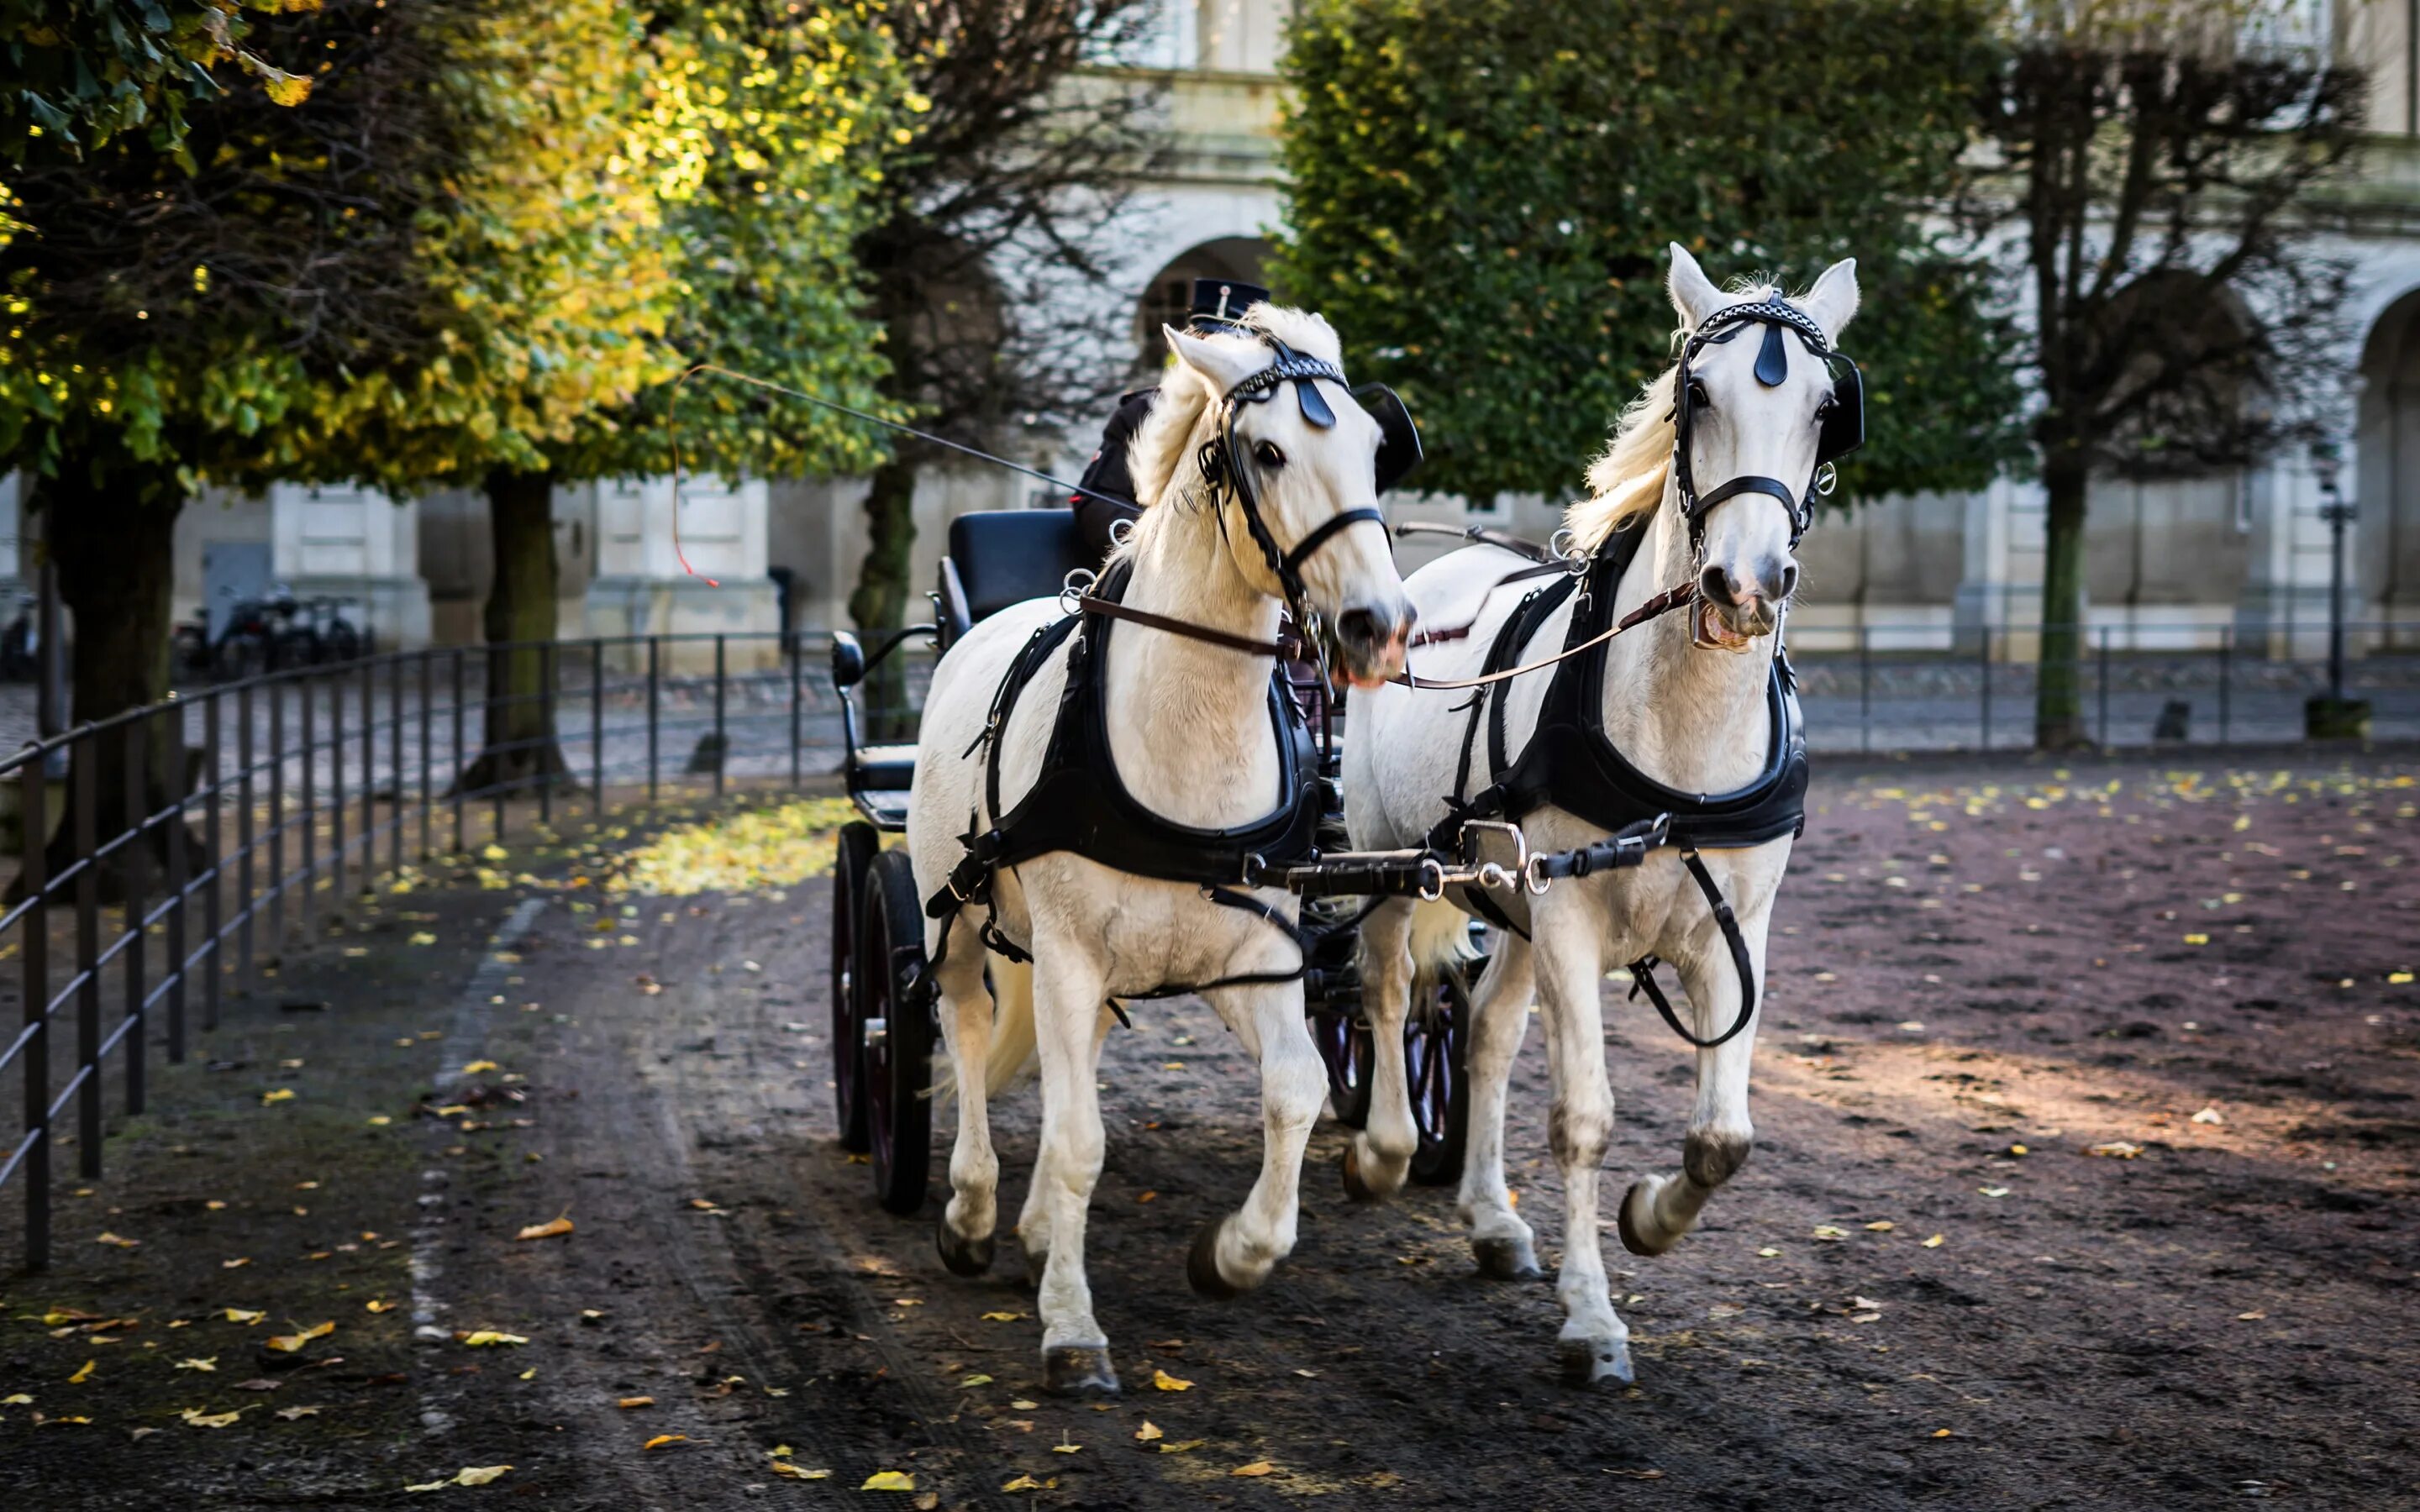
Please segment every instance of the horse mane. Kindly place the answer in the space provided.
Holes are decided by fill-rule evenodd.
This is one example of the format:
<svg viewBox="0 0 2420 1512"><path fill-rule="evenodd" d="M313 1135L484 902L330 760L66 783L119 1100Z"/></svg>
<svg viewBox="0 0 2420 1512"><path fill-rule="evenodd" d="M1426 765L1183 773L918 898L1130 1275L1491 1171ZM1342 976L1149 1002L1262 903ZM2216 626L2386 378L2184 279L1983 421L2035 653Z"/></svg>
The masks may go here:
<svg viewBox="0 0 2420 1512"><path fill-rule="evenodd" d="M1218 396L1206 378L1184 363L1171 363L1159 382L1156 400L1129 445L1128 463L1137 501L1147 509L1156 504L1187 462L1195 433L1205 411ZM1303 354L1341 364L1341 341L1325 318L1314 313L1263 301L1245 311L1241 323L1252 331L1262 332ZM1275 353L1256 336L1219 331L1200 339L1275 361Z"/></svg>
<svg viewBox="0 0 2420 1512"><path fill-rule="evenodd" d="M1676 435L1673 411L1677 363L1650 382L1621 412L1606 450L1590 465L1586 475L1589 496L1566 506L1563 522L1576 549L1592 553L1629 520L1650 514L1661 503L1668 478ZM1758 301L1780 292L1777 284L1751 281L1733 285L1739 301ZM1684 325L1674 332L1674 344L1685 340L1690 329Z"/></svg>

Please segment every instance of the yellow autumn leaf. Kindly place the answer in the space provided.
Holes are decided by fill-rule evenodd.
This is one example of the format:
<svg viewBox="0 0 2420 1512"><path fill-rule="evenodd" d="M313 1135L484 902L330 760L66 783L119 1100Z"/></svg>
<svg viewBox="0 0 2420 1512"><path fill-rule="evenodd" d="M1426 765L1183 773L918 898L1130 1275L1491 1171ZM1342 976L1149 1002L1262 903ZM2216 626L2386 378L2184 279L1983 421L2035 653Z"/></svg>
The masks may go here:
<svg viewBox="0 0 2420 1512"><path fill-rule="evenodd" d="M467 1487L484 1486L492 1483L513 1469L512 1465L496 1465L482 1467L465 1467L457 1473L454 1483Z"/></svg>
<svg viewBox="0 0 2420 1512"><path fill-rule="evenodd" d="M525 1227L519 1230L516 1236L517 1241L532 1241L572 1234L576 1226L566 1214L545 1223Z"/></svg>
<svg viewBox="0 0 2420 1512"><path fill-rule="evenodd" d="M1151 1442L1164 1438L1164 1431L1146 1419L1136 1431L1134 1435L1135 1439L1141 1442Z"/></svg>
<svg viewBox="0 0 2420 1512"><path fill-rule="evenodd" d="M1936 1233L1923 1241L1921 1246L1930 1249L1940 1247L1945 1242L1946 1235Z"/></svg>
<svg viewBox="0 0 2420 1512"><path fill-rule="evenodd" d="M97 1366L97 1359L88 1359L84 1365L68 1379L70 1384L82 1384L91 1378Z"/></svg>
<svg viewBox="0 0 2420 1512"><path fill-rule="evenodd" d="M266 1342L268 1348L282 1352L298 1352L313 1340L333 1334L336 1326L332 1320L303 1329L295 1335L270 1337Z"/></svg>
<svg viewBox="0 0 2420 1512"><path fill-rule="evenodd" d="M1233 1469L1229 1473L1231 1476L1245 1477L1257 1477L1265 1476L1274 1473L1276 1468L1270 1461L1259 1460Z"/></svg>
<svg viewBox="0 0 2420 1512"><path fill-rule="evenodd" d="M910 1492L917 1488L912 1474L892 1470L883 1470L872 1474L861 1485L861 1490L875 1490Z"/></svg>
<svg viewBox="0 0 2420 1512"><path fill-rule="evenodd" d="M468 1062L461 1069L460 1074L471 1075L498 1070L498 1064L490 1059L480 1058Z"/></svg>
<svg viewBox="0 0 2420 1512"><path fill-rule="evenodd" d="M256 1324L264 1320L266 1316L265 1311L244 1309L233 1307L227 1307L223 1310L225 1320L240 1324Z"/></svg>
<svg viewBox="0 0 2420 1512"><path fill-rule="evenodd" d="M643 1445L644 1450L651 1451L689 1441L686 1434L659 1434L646 1441Z"/></svg>
<svg viewBox="0 0 2420 1512"><path fill-rule="evenodd" d="M1155 1367L1154 1383L1158 1390L1172 1392L1180 1392L1191 1389L1194 1383L1190 1381L1173 1377L1162 1369Z"/></svg>
<svg viewBox="0 0 2420 1512"><path fill-rule="evenodd" d="M618 1408L625 1410L633 1410L655 1406L657 1400L651 1396L635 1396L619 1398L616 1404Z"/></svg>
<svg viewBox="0 0 2420 1512"><path fill-rule="evenodd" d="M1203 1446L1208 1441L1202 1439L1163 1443L1159 1446L1159 1452L1163 1454L1178 1454L1187 1453Z"/></svg>
<svg viewBox="0 0 2420 1512"><path fill-rule="evenodd" d="M280 1103L293 1100L297 1094L292 1088L281 1088L263 1093L261 1097L261 1104L265 1106Z"/></svg>
<svg viewBox="0 0 2420 1512"><path fill-rule="evenodd" d="M1002 1492L1011 1492L1045 1489L1045 1483L1036 1480L1029 1474L1020 1474L1014 1479L1002 1485L1001 1489Z"/></svg>
<svg viewBox="0 0 2420 1512"><path fill-rule="evenodd" d="M212 1414L200 1408L183 1409L180 1414L184 1422L194 1427L205 1428L222 1428L234 1425L240 1418L242 1409L237 1409L222 1413Z"/></svg>
<svg viewBox="0 0 2420 1512"><path fill-rule="evenodd" d="M529 1341L525 1336L491 1330L475 1330L465 1335L460 1341L464 1346L474 1348L526 1345Z"/></svg>
<svg viewBox="0 0 2420 1512"><path fill-rule="evenodd" d="M802 1469L785 1459L777 1458L769 1461L769 1469L780 1477L799 1480L814 1481L829 1478L831 1473L829 1469Z"/></svg>
<svg viewBox="0 0 2420 1512"><path fill-rule="evenodd" d="M395 1309L398 1304L380 1299L372 1299L365 1304L365 1310L374 1314L381 1314Z"/></svg>
<svg viewBox="0 0 2420 1512"><path fill-rule="evenodd" d="M31 1395L20 1392L0 1398L0 1406L30 1406L36 1400Z"/></svg>
<svg viewBox="0 0 2420 1512"><path fill-rule="evenodd" d="M176 1361L174 1368L180 1370L194 1370L203 1372L215 1373L215 1356L205 1358L196 1357Z"/></svg>
<svg viewBox="0 0 2420 1512"><path fill-rule="evenodd" d="M1019 1320L1027 1317L1020 1312L994 1311L981 1315L984 1320L1006 1322Z"/></svg>
<svg viewBox="0 0 2420 1512"><path fill-rule="evenodd" d="M141 1242L122 1237L111 1232L105 1231L97 1237L96 1242L108 1246L129 1249L139 1247Z"/></svg>

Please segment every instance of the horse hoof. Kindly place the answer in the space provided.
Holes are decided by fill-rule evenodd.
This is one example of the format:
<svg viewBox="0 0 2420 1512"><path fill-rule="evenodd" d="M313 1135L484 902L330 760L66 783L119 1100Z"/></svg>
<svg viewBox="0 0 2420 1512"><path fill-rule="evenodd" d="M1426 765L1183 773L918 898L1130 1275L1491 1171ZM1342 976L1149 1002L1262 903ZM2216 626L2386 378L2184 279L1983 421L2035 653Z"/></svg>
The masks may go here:
<svg viewBox="0 0 2420 1512"><path fill-rule="evenodd" d="M1091 1394L1114 1395L1121 1388L1106 1344L1102 1345L1074 1345L1047 1349L1044 1352L1045 1389L1053 1395L1071 1396Z"/></svg>
<svg viewBox="0 0 2420 1512"><path fill-rule="evenodd" d="M1357 1141L1347 1141L1343 1151L1342 1165L1342 1181L1348 1198L1357 1203L1371 1203L1380 1199L1381 1195L1365 1182L1362 1177Z"/></svg>
<svg viewBox="0 0 2420 1512"><path fill-rule="evenodd" d="M1512 1237L1474 1238L1471 1248L1481 1275L1492 1280L1508 1281L1537 1277L1544 1274L1529 1240Z"/></svg>
<svg viewBox="0 0 2420 1512"><path fill-rule="evenodd" d="M1219 1271L1217 1257L1218 1239L1223 1220L1203 1226L1187 1252L1187 1273L1189 1285L1197 1294L1213 1301L1230 1301L1240 1295L1242 1289L1229 1283Z"/></svg>
<svg viewBox="0 0 2420 1512"><path fill-rule="evenodd" d="M1635 1213L1651 1214L1653 1197L1661 1183L1660 1178L1643 1178L1631 1185L1618 1208L1617 1222L1619 1237L1625 1249L1635 1255L1646 1257L1659 1256L1669 1249L1678 1237L1652 1242L1647 1231L1635 1217Z"/></svg>
<svg viewBox="0 0 2420 1512"><path fill-rule="evenodd" d="M1635 1376L1626 1338L1616 1336L1603 1336L1595 1338L1566 1337L1559 1340L1558 1351L1562 1381L1568 1386L1589 1387L1607 1381L1625 1387L1634 1383Z"/></svg>
<svg viewBox="0 0 2420 1512"><path fill-rule="evenodd" d="M936 1245L942 1262L952 1273L963 1277L980 1276L988 1272L995 1255L995 1241L989 1234L978 1240L963 1239L951 1227L945 1213L936 1224Z"/></svg>

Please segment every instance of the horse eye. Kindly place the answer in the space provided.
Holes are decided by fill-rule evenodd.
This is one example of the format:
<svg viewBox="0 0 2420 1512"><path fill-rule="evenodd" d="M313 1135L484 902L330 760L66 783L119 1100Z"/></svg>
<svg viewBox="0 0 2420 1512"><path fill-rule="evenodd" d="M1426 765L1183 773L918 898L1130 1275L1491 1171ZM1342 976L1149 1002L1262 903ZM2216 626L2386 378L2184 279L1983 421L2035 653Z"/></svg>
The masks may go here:
<svg viewBox="0 0 2420 1512"><path fill-rule="evenodd" d="M1819 406L1814 416L1815 422L1820 424L1833 415L1839 409L1837 399L1827 397Z"/></svg>
<svg viewBox="0 0 2420 1512"><path fill-rule="evenodd" d="M1280 468L1285 464L1285 457L1280 449L1271 442L1264 440L1255 444L1253 455L1256 460L1263 468L1273 470Z"/></svg>
<svg viewBox="0 0 2420 1512"><path fill-rule="evenodd" d="M1689 401L1692 407L1698 409L1706 409L1711 407L1711 396L1701 381L1693 379L1689 383L1687 392Z"/></svg>

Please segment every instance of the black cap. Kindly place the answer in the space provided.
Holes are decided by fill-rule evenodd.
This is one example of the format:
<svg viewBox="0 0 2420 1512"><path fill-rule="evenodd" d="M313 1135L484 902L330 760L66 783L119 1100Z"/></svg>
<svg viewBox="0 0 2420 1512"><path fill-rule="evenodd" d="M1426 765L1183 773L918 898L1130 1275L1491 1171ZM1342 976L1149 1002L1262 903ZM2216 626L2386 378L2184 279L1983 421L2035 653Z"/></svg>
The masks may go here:
<svg viewBox="0 0 2420 1512"><path fill-rule="evenodd" d="M1187 325L1205 323L1227 323L1240 320L1246 310L1255 303L1266 301L1270 297L1267 288L1231 279L1197 278L1193 281Z"/></svg>

